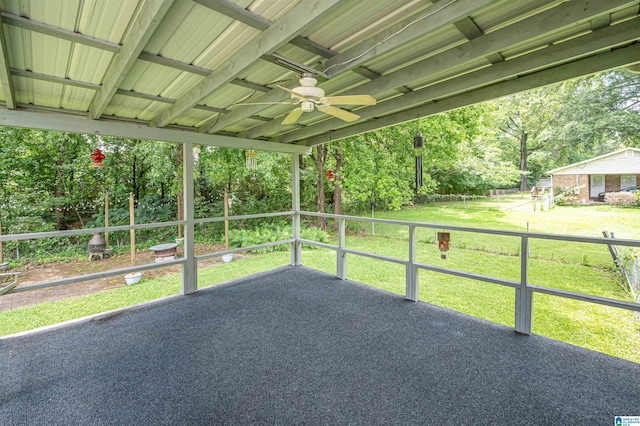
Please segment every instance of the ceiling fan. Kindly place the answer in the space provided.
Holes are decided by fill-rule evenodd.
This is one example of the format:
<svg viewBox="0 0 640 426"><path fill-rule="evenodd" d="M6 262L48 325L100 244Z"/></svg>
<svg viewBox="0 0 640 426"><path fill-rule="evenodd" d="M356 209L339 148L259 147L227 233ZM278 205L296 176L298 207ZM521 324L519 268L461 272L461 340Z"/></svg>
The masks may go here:
<svg viewBox="0 0 640 426"><path fill-rule="evenodd" d="M332 96L325 96L324 90L316 86L317 81L311 73L304 73L299 80L300 86L290 89L280 86L277 87L287 92L291 95L291 102L272 102L266 104L283 104L300 105L289 113L286 118L282 121L283 125L293 124L300 118L303 113L317 110L348 122L356 121L360 116L332 105L375 105L376 101L372 96L366 95ZM238 105L252 105L250 104L235 104Z"/></svg>

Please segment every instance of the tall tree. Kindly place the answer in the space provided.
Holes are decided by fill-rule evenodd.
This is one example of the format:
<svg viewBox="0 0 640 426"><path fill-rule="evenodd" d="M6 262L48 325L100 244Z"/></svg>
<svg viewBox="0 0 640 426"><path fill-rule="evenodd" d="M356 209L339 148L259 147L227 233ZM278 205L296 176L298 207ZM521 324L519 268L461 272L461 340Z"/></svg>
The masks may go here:
<svg viewBox="0 0 640 426"><path fill-rule="evenodd" d="M560 96L556 88L547 87L509 96L495 102L502 116L500 127L504 137L504 149L508 151L515 151L518 165L521 174L520 181L520 191L529 191L528 179L529 171L528 165L529 157L534 153L543 149L551 142L555 136L550 127L552 123L556 123L560 115L559 110L561 105Z"/></svg>
<svg viewBox="0 0 640 426"><path fill-rule="evenodd" d="M334 214L338 215L342 214L342 172L344 161L344 154L343 145L342 141L338 141L335 147L335 176L334 201ZM334 232L338 233L339 229L339 223L336 219L334 222Z"/></svg>
<svg viewBox="0 0 640 426"><path fill-rule="evenodd" d="M325 213L325 203L326 205L324 181L325 173L325 161L326 163L328 149L326 144L322 144L313 148L311 155L311 157L316 167L317 175L317 181L316 189L317 193L316 198L316 208L318 213ZM327 227L327 223L326 218L318 217L318 225L321 229L326 231Z"/></svg>

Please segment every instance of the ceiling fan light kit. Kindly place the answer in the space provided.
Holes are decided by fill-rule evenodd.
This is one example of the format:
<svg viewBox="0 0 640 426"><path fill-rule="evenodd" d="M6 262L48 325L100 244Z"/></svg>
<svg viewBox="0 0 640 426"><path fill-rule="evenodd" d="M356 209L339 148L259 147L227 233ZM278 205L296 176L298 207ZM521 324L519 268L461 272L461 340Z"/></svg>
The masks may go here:
<svg viewBox="0 0 640 426"><path fill-rule="evenodd" d="M325 96L325 92L321 87L316 87L317 80L312 73L303 73L299 80L300 86L291 89L281 86L276 86L290 94L291 101L289 104L299 106L288 114L282 122L283 126L296 123L303 113L308 113L317 110L348 122L356 121L359 117L358 115L332 105L360 105L367 106L376 104L376 100L369 95ZM270 102L267 104L283 104L283 102ZM252 103L242 103L237 105L252 105Z"/></svg>

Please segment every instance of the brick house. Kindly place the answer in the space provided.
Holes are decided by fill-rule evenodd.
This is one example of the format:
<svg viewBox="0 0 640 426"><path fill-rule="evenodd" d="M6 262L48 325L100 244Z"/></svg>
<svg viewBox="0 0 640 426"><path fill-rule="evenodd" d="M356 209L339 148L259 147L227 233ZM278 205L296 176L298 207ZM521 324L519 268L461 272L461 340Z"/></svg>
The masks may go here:
<svg viewBox="0 0 640 426"><path fill-rule="evenodd" d="M627 187L640 185L640 148L626 148L552 170L548 172L552 177L552 188L560 187L564 189L578 188L576 194L579 200L584 203L597 200L599 192L614 192Z"/></svg>

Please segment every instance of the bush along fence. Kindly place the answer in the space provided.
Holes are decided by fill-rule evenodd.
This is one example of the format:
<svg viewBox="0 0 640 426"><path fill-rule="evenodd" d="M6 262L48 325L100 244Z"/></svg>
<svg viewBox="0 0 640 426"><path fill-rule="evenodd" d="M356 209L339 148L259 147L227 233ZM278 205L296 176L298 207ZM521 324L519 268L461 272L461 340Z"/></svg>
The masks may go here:
<svg viewBox="0 0 640 426"><path fill-rule="evenodd" d="M628 287L628 289L637 303L640 303L640 265L638 252L635 249L632 254L621 254L617 245L608 245L609 251L613 259L614 264L619 270L625 283ZM607 231L603 231L603 237L608 238L615 239L615 234Z"/></svg>

